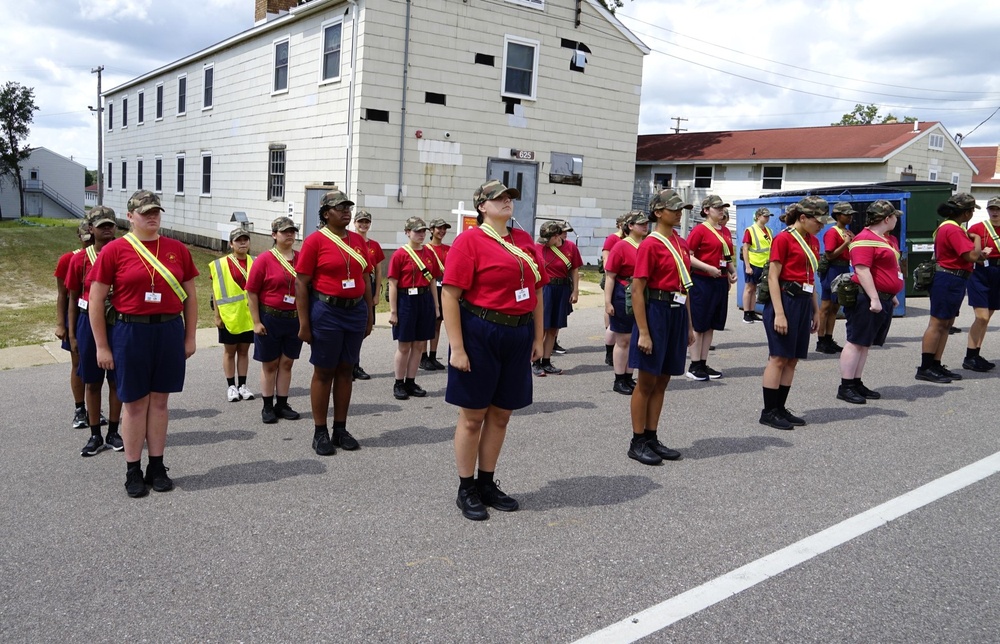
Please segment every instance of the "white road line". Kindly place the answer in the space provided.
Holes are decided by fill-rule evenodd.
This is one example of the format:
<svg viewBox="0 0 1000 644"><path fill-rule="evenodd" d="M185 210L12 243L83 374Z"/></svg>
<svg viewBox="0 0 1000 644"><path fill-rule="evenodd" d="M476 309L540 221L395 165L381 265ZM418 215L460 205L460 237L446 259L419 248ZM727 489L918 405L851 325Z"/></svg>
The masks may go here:
<svg viewBox="0 0 1000 644"><path fill-rule="evenodd" d="M801 540L791 545L653 606L581 639L576 644L614 643L634 642L739 593L763 581L885 524L994 474L1000 471L1000 451L990 456L967 466Z"/></svg>

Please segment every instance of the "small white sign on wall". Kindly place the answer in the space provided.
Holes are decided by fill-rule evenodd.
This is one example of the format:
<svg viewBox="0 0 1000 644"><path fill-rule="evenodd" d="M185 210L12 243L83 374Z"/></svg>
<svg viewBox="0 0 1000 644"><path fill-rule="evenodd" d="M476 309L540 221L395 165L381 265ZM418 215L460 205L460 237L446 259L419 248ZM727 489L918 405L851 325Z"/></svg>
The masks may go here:
<svg viewBox="0 0 1000 644"><path fill-rule="evenodd" d="M294 213L295 205L293 201L289 201L288 203L287 201L287 216L293 218Z"/></svg>

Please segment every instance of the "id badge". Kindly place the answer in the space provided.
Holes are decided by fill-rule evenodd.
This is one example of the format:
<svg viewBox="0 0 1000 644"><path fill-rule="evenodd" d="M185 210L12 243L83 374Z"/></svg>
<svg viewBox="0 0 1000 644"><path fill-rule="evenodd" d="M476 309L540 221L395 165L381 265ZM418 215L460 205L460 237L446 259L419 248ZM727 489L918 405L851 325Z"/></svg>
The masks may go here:
<svg viewBox="0 0 1000 644"><path fill-rule="evenodd" d="M810 283L803 283L802 286L803 292L808 293L813 293L814 291L814 284Z"/></svg>
<svg viewBox="0 0 1000 644"><path fill-rule="evenodd" d="M144 299L145 302L153 303L157 303L161 302L161 294L154 292L146 292Z"/></svg>
<svg viewBox="0 0 1000 644"><path fill-rule="evenodd" d="M728 263L729 262L725 259L723 259L719 261L719 264L720 268L724 268L727 267Z"/></svg>
<svg viewBox="0 0 1000 644"><path fill-rule="evenodd" d="M283 296L283 302L289 304L294 304L296 299L295 296L287 294Z"/></svg>
<svg viewBox="0 0 1000 644"><path fill-rule="evenodd" d="M342 280L342 288L347 289L353 289L355 286L355 281L352 277L351 279L346 279Z"/></svg>
<svg viewBox="0 0 1000 644"><path fill-rule="evenodd" d="M901 271L897 273L898 279L902 281L905 281L904 275Z"/></svg>
<svg viewBox="0 0 1000 644"><path fill-rule="evenodd" d="M436 284L438 287L442 287L443 285L443 284L442 280L438 280L437 279Z"/></svg>
<svg viewBox="0 0 1000 644"><path fill-rule="evenodd" d="M79 298L77 303L80 310L87 311L89 305L88 301L82 298Z"/></svg>
<svg viewBox="0 0 1000 644"><path fill-rule="evenodd" d="M686 304L687 295L680 293L674 293L673 298L673 302L682 305Z"/></svg>
<svg viewBox="0 0 1000 644"><path fill-rule="evenodd" d="M407 289L407 294L413 296L411 295L416 295L420 292L419 291L417 287L411 287Z"/></svg>
<svg viewBox="0 0 1000 644"><path fill-rule="evenodd" d="M527 300L530 296L530 290L526 287L519 289L515 290L515 302L521 302Z"/></svg>

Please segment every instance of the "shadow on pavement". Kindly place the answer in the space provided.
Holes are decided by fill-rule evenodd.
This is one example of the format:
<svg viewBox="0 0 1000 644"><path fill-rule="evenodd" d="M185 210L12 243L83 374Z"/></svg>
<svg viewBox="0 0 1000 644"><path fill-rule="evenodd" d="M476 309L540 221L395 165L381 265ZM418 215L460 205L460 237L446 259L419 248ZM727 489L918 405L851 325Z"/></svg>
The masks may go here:
<svg viewBox="0 0 1000 644"><path fill-rule="evenodd" d="M736 454L745 454L765 450L770 447L781 448L793 447L793 443L779 437L762 435L743 438L731 437L720 437L696 440L690 448L682 449L683 459L688 460L696 460Z"/></svg>
<svg viewBox="0 0 1000 644"><path fill-rule="evenodd" d="M193 409L192 410L182 409L169 409L169 420L176 420L190 418L213 418L222 414L224 409L216 408ZM228 404L235 404L233 403L225 403Z"/></svg>
<svg viewBox="0 0 1000 644"><path fill-rule="evenodd" d="M521 505L521 511L543 511L567 507L588 507L614 505L629 502L640 498L663 487L647 477L633 475L611 476L586 476L550 481L541 489L535 492L515 494Z"/></svg>
<svg viewBox="0 0 1000 644"><path fill-rule="evenodd" d="M194 431L171 432L168 437L168 445L171 447L201 445L220 443L228 441L246 441L251 440L256 436L256 432L244 430L207 431L198 430Z"/></svg>
<svg viewBox="0 0 1000 644"><path fill-rule="evenodd" d="M877 406L877 400L872 403L861 405L854 405L844 402L842 407L820 408L807 410L803 414L808 423L807 427L841 421L863 421L874 420L878 417L908 418L909 414L901 410L885 409ZM865 424L874 429L878 425L870 425Z"/></svg>
<svg viewBox="0 0 1000 644"><path fill-rule="evenodd" d="M431 429L424 426L414 426L386 431L374 437L369 438L361 437L356 437L362 447L390 448L434 444L449 442L454 438L455 427L452 425L444 428Z"/></svg>
<svg viewBox="0 0 1000 644"><path fill-rule="evenodd" d="M269 460L235 464L213 468L204 474L179 477L174 479L176 486L183 491L197 491L229 486L267 483L302 475L315 475L324 474L327 470L326 465L314 459L301 459L293 461L281 462Z"/></svg>
<svg viewBox="0 0 1000 644"><path fill-rule="evenodd" d="M915 384L908 386L892 386L878 387L877 391L882 394L884 400L898 400L915 401L928 398L936 397L940 397L947 393L961 390L960 386L933 384Z"/></svg>
<svg viewBox="0 0 1000 644"><path fill-rule="evenodd" d="M537 402L522 410L517 410L514 417L518 417L541 413L551 413L573 409L594 409L598 406L592 402L580 401L562 401L558 402Z"/></svg>

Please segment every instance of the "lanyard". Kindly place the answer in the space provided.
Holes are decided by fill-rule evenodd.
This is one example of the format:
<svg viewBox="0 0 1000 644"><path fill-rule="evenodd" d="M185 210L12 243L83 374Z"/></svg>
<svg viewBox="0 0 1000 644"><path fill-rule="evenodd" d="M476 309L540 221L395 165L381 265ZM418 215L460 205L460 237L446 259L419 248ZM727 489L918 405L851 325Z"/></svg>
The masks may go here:
<svg viewBox="0 0 1000 644"><path fill-rule="evenodd" d="M680 253L668 239L658 232L653 232L650 236L660 240L667 248L671 254L674 260L685 291L689 290L693 285L693 281Z"/></svg>
<svg viewBox="0 0 1000 644"><path fill-rule="evenodd" d="M360 263L363 272L368 266L368 261L351 247L338 236L331 232L327 227L319 229L321 233L331 240L343 251ZM348 277L350 276L349 260L345 257L345 264L347 265Z"/></svg>
<svg viewBox="0 0 1000 644"><path fill-rule="evenodd" d="M486 235L500 243L503 248L521 262L526 262L531 269L535 277L535 283L541 281L541 275L535 262L533 257L517 246L503 239L492 227L483 222L479 227Z"/></svg>
<svg viewBox="0 0 1000 644"><path fill-rule="evenodd" d="M797 230L791 229L791 233L802 248L813 272L817 271L818 265L818 259L812 250L802 237L800 233Z"/></svg>
<svg viewBox="0 0 1000 644"><path fill-rule="evenodd" d="M433 283L433 276L420 257L412 247L408 243L402 247L415 263L417 267L429 284Z"/></svg>
<svg viewBox="0 0 1000 644"><path fill-rule="evenodd" d="M176 278L160 261L156 255L150 252L134 234L130 232L123 237L136 251L142 261L152 269L148 268L151 278L151 292L153 292L153 269L157 274L158 272L182 303L187 299L187 294L182 287ZM158 255L159 237L157 243L157 253Z"/></svg>
<svg viewBox="0 0 1000 644"><path fill-rule="evenodd" d="M722 245L724 258L728 261L731 257L731 252L728 244L718 231L708 222L701 222L706 227L712 232Z"/></svg>

